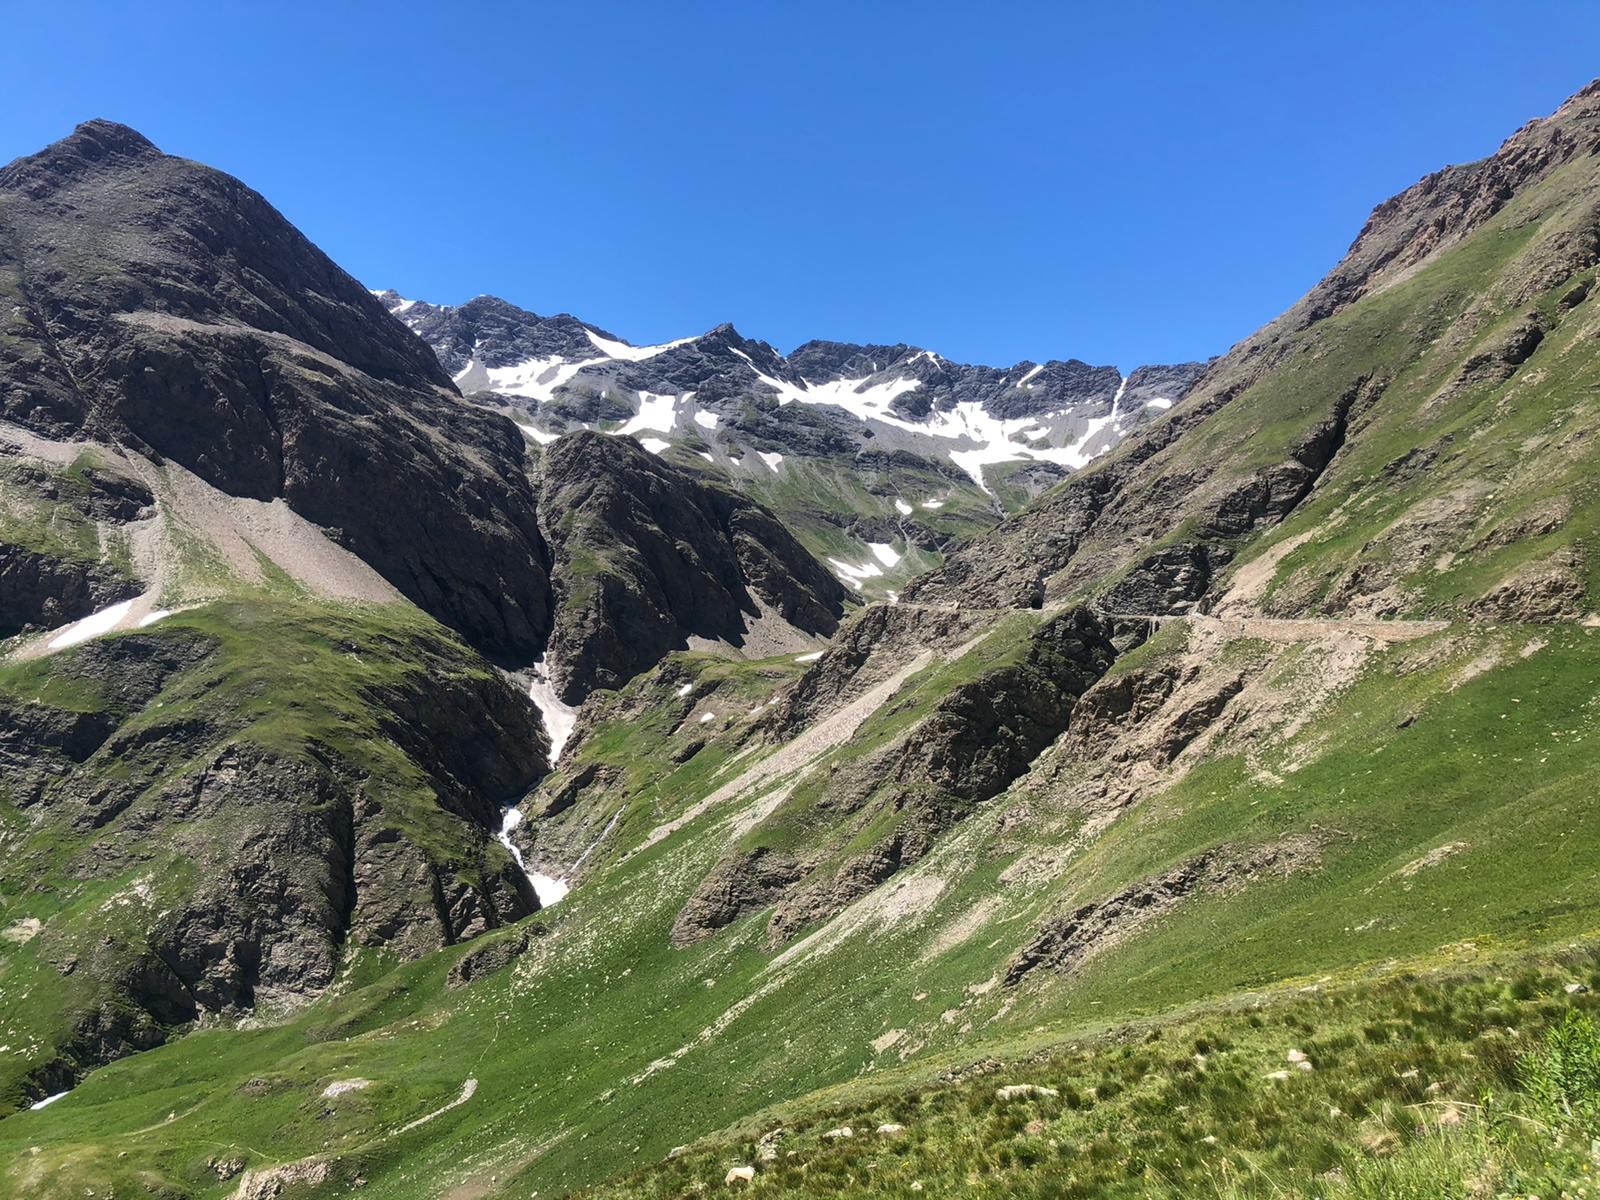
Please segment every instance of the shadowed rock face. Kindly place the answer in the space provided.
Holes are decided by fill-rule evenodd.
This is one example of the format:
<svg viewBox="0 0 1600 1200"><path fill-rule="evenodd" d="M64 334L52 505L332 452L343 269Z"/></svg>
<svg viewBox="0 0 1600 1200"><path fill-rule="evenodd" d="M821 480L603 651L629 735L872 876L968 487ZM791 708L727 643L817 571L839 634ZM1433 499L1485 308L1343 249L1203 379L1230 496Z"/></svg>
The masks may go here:
<svg viewBox="0 0 1600 1200"><path fill-rule="evenodd" d="M431 352L253 190L219 172L165 154L128 128L96 120L42 152L0 169L0 313L0 416L46 435L111 441L178 463L227 493L264 500L282 498L383 574L399 590L495 658L523 662L539 653L549 629L547 549L539 535L520 433L505 419L463 404Z"/></svg>
<svg viewBox="0 0 1600 1200"><path fill-rule="evenodd" d="M77 620L106 605L136 595L143 586L106 568L103 564L54 557L17 546L0 544L0 639L29 629L58 627Z"/></svg>
<svg viewBox="0 0 1600 1200"><path fill-rule="evenodd" d="M585 432L560 439L546 450L541 491L542 512L555 555L556 624L549 655L560 666L562 696L574 701L596 687L615 687L694 636L744 645L751 625L765 611L805 634L830 635L837 627L848 593L765 508L725 488L709 484L664 463L629 440Z"/></svg>
<svg viewBox="0 0 1600 1200"><path fill-rule="evenodd" d="M332 983L346 945L378 946L410 958L525 916L539 907L527 880L490 840L505 801L523 793L543 772L546 746L533 707L501 677L443 638L419 640L397 656L432 662L352 696L403 765L389 777L343 745L252 741L250 709L230 693L228 648L218 639L179 628L96 641L56 661L56 677L95 699L88 712L0 697L0 789L83 881L120 880L122 921L116 938L86 938L52 924L39 935L43 960L72 982L68 1033L34 1074L34 1090L46 1093L68 1086L83 1068L162 1042L173 1028L201 1017L304 1003ZM394 648L377 642L349 643L351 656L374 657Z"/></svg>

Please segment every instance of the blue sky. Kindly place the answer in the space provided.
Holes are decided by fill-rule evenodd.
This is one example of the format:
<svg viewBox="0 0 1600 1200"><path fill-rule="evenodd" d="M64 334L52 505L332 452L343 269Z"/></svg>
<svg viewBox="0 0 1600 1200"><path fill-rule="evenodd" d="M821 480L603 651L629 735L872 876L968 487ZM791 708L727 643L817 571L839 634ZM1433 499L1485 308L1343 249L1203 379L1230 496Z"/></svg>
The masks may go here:
<svg viewBox="0 0 1600 1200"><path fill-rule="evenodd" d="M996 363L1073 356L1124 367L1218 353L1287 306L1338 259L1374 204L1440 165L1477 158L1600 73L1600 6L1592 3L1055 3L805 3L361 4L6 4L0 58L0 161L37 149L93 115L128 122L165 149L229 170L257 188L359 279L448 304L490 291L540 312L571 311L635 342L663 341L728 321L786 351L809 337L924 344L954 359Z"/></svg>

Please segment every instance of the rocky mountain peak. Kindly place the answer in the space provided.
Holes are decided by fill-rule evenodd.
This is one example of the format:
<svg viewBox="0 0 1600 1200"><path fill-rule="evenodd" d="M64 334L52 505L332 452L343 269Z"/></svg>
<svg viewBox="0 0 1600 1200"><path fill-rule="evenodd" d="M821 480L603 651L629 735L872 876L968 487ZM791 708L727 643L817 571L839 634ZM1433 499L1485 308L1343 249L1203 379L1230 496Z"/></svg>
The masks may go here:
<svg viewBox="0 0 1600 1200"><path fill-rule="evenodd" d="M1518 196L1573 159L1600 153L1600 80L1573 96L1552 115L1527 123L1504 142L1494 154L1475 162L1444 167L1375 207L1341 262L1285 318L1298 325L1323 319L1393 281L1399 275L1475 231Z"/></svg>
<svg viewBox="0 0 1600 1200"><path fill-rule="evenodd" d="M32 155L21 158L0 169L0 187L25 189L37 198L67 180L92 170L103 164L132 160L146 160L162 157L161 152L144 136L128 126L102 119L95 119L77 125L73 133Z"/></svg>

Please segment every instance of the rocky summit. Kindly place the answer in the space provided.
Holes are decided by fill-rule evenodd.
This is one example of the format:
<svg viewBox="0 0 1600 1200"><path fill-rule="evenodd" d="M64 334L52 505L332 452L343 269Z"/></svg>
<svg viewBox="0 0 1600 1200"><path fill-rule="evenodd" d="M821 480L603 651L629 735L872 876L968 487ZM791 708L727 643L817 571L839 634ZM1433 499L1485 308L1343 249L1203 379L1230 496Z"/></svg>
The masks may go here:
<svg viewBox="0 0 1600 1200"><path fill-rule="evenodd" d="M916 347L810 341L785 354L732 328L645 347L570 315L541 317L492 296L443 307L359 285L247 185L101 120L0 171L0 1194L201 1198L641 1196L1586 1196L1600 1130L1600 857L1594 717L1600 702L1600 307L1600 83L1473 163L1445 168L1375 208L1341 261L1290 310L1205 363L1117 368L1068 359L973 367Z"/></svg>

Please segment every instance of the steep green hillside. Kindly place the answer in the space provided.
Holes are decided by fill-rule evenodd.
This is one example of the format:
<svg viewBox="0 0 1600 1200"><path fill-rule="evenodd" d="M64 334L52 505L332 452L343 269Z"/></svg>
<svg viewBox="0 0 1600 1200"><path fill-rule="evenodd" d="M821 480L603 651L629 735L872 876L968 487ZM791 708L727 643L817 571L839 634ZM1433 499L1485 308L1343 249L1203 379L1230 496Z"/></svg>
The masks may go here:
<svg viewBox="0 0 1600 1200"><path fill-rule="evenodd" d="M823 650L737 657L729 643L694 644L587 697L557 768L521 800L515 845L532 868L574 885L561 902L505 929L484 881L523 882L489 838L498 805L540 774L538 733L483 720L510 687L455 639L355 570L289 577L296 555L263 556L257 598L230 561L226 599L54 656L25 639L0 671L0 688L38 782L9 800L4 1010L13 1100L34 1099L51 1016L130 946L213 949L165 891L228 887L253 937L261 879L284 913L343 912L336 889L271 848L218 861L209 849L270 838L376 794L372 846L412 845L430 867L435 912L464 918L431 954L395 935L317 934L319 981L293 1004L198 1003L199 1029L91 1072L63 1098L0 1120L0 1178L18 1194L221 1196L529 1197L603 1186L607 1194L691 1195L721 1187L817 1195L1581 1195L1593 1161L1600 1052L1589 1022L1598 945L1600 655L1592 545L1597 313L1587 291L1600 258L1600 89L1592 88L1481 163L1449 169L1379 207L1344 261L1296 307L1218 362L1185 400L1090 469L970 542L902 595L846 616ZM150 733L196 725L202 775L270 753L276 806L257 810L245 785L192 821L178 779L143 770ZM678 555L720 580L729 566L672 504L637 527L610 522L609 576L670 591L672 572L634 568ZM178 814L150 849L148 889L116 857L150 810ZM542 513L560 571L590 560L560 536L597 508ZM572 468L568 488L631 515L638 491L589 478ZM778 539L749 535L744 573L756 577ZM259 960L282 971L295 938L274 931ZM91 834L107 795L129 800L100 841ZM395 861L351 877L384 896ZM151 913L129 934L116 922L141 904Z"/></svg>
<svg viewBox="0 0 1600 1200"><path fill-rule="evenodd" d="M1091 842L1087 835L1114 780L1096 776L1065 743L902 874L803 936L774 946L761 911L679 949L668 938L681 907L773 789L851 755L879 734L870 722L821 737L808 756L760 770L788 749L752 740L755 717L731 718L686 765L636 771L579 802L626 804L597 867L565 901L522 928L370 978L375 962L358 956L340 993L270 1028L210 1030L98 1071L63 1101L0 1124L14 1184L66 1196L97 1180L159 1180L183 1194L229 1194L207 1160L255 1166L312 1157L332 1182L362 1177L371 1195L434 1196L458 1186L515 1196L563 1189L604 1177L779 1101L906 1063L930 1071L988 1058L1005 1060L1103 1027L1236 996L1291 996L1314 981L1357 983L1381 963L1448 964L1594 936L1595 886L1594 761L1579 714L1594 706L1600 643L1586 630L1425 626L1397 642L1338 629L1260 628L1235 637L1219 622L1177 622L1117 663L1101 694L1164 669L1209 663L1157 716L1119 729L1094 757L1144 785L1139 808ZM1217 663L1250 676L1227 723L1207 728L1163 766L1174 731L1192 728L1193 700ZM1081 953L1023 969L1043 933L1087 907ZM898 685L912 718L935 707L918 685L978 664L922 665ZM1302 686L1309 667L1327 654L1345 658L1341 687L1326 693ZM1203 858L1163 900L1113 906ZM738 771L753 782L704 803L687 801ZM705 753L727 757L700 783L684 773ZM410 1131L405 1126L458 1098L473 1079L469 1099ZM673 697L693 662L673 665L661 689ZM324 1098L331 1083L354 1078L371 1084Z"/></svg>

